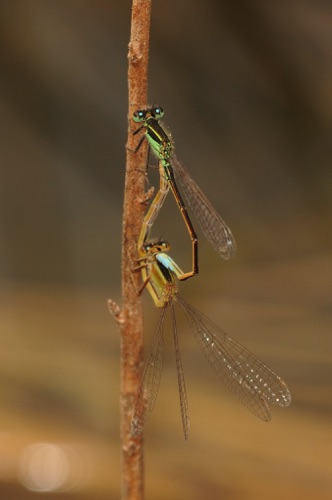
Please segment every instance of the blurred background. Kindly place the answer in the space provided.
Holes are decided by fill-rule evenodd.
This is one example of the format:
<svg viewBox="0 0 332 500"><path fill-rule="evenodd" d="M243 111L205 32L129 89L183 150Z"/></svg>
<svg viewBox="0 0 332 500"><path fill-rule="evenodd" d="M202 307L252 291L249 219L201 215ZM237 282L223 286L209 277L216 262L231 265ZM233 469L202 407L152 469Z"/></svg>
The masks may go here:
<svg viewBox="0 0 332 500"><path fill-rule="evenodd" d="M273 408L273 420L268 424L258 421L217 381L179 313L179 322L191 420L190 442L185 442L182 435L172 341L167 335L163 377L156 407L146 430L146 499L328 499L331 494L331 413L332 241L331 230L332 180L332 5L324 0L270 1L172 0L153 4L148 98L162 106L180 157L231 228L238 244L236 260L224 263L200 237L200 276L180 286L184 297L262 359L288 382L294 400L288 409ZM0 128L0 495L7 499L49 498L53 492L60 499L116 499L120 494L118 394L119 340L117 326L106 308L107 297L120 302L121 228L127 123L127 50L130 28L130 2L65 0L0 1ZM170 195L152 233L172 242L172 256L185 269L190 268L190 241ZM159 313L148 296L144 298L146 344L148 348ZM149 183L154 184L157 176L151 169Z"/></svg>

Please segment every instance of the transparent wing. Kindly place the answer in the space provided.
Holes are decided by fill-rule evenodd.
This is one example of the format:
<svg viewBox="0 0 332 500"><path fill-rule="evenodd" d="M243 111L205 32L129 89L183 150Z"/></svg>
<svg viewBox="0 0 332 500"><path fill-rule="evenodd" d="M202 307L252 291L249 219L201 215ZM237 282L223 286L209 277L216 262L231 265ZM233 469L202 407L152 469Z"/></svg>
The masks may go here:
<svg viewBox="0 0 332 500"><path fill-rule="evenodd" d="M131 423L131 432L134 437L139 435L143 432L144 426L151 414L155 404L160 383L162 369L163 355L163 324L166 316L167 306L162 311L157 324L150 353L144 369L142 380L136 400Z"/></svg>
<svg viewBox="0 0 332 500"><path fill-rule="evenodd" d="M233 236L229 228L217 212L201 190L192 178L178 157L173 153L171 157L171 164L173 167L176 179L179 179L181 186L189 205L194 213L204 235L215 249L223 258L227 260L235 256L236 250L236 244Z"/></svg>
<svg viewBox="0 0 332 500"><path fill-rule="evenodd" d="M173 302L170 303L172 315L173 331L175 350L178 384L180 401L180 405L182 421L184 435L187 440L189 436L190 422L188 408L188 404L186 390L182 361L177 330L176 319L174 309Z"/></svg>
<svg viewBox="0 0 332 500"><path fill-rule="evenodd" d="M281 406L288 406L291 401L291 394L285 382L261 361L246 349L220 329L204 315L190 305L181 297L177 294L176 299L186 313L193 332L206 357L217 374L243 404L254 414L262 420L267 421L271 420L271 414L267 403L271 403Z"/></svg>

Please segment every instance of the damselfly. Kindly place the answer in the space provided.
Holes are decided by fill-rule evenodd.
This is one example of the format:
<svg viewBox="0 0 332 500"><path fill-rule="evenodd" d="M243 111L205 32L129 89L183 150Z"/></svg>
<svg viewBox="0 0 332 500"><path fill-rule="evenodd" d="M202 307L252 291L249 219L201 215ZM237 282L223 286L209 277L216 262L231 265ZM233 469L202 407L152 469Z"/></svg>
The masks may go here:
<svg viewBox="0 0 332 500"><path fill-rule="evenodd" d="M282 407L290 405L291 399L291 394L285 382L262 362L239 343L230 337L203 314L189 304L179 295L176 280L181 278L183 274L180 268L167 253L170 247L168 243L164 241L152 243L145 243L141 249L140 268L142 272L143 284L148 290L156 306L162 309L155 331L151 350L144 369L143 376L135 404L131 426L131 431L134 436L141 434L145 424L153 409L157 396L162 370L164 335L164 322L168 308L171 312L173 329L182 421L184 436L188 438L190 425L184 375L180 351L174 304L179 304L187 316L191 330L212 367L223 382L252 413L264 421L268 421L272 418L268 404L271 403Z"/></svg>
<svg viewBox="0 0 332 500"><path fill-rule="evenodd" d="M186 223L193 243L197 238L189 217L184 203L175 180L179 180L184 193L189 205L193 211L201 227L203 233L217 252L226 260L234 256L236 251L236 244L230 229L219 215L187 171L183 164L175 154L173 141L160 122L164 114L163 108L155 107L134 111L133 120L142 125L133 133L136 134L144 128L145 133L137 145L136 152L146 137L154 154L158 159L161 164L165 179L169 184Z"/></svg>

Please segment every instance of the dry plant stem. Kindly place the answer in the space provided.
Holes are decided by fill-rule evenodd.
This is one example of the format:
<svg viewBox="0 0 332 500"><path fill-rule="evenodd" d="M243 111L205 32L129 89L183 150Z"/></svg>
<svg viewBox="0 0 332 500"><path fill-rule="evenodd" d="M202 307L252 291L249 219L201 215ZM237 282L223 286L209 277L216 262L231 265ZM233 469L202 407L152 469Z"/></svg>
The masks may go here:
<svg viewBox="0 0 332 500"><path fill-rule="evenodd" d="M121 337L121 361L120 416L122 459L122 500L142 500L144 495L144 480L143 441L142 437L133 438L130 431L130 426L133 407L141 378L143 361L143 318L141 300L137 292L141 285L140 273L133 273L132 269L137 258L137 242L143 219L145 208L144 201L145 191L145 175L147 160L147 147L142 147L137 153L133 154L136 144L133 135L133 111L147 104L148 57L151 4L151 0L133 0L132 7L131 31L128 58L129 112L129 121L126 166L123 223L122 250L122 288L123 308L117 319L120 325Z"/></svg>

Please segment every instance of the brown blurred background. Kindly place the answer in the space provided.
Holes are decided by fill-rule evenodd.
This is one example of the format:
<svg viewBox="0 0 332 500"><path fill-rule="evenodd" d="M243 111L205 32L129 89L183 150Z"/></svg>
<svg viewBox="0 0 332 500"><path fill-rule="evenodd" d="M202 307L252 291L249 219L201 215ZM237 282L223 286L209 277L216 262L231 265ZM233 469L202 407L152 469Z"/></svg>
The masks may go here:
<svg viewBox="0 0 332 500"><path fill-rule="evenodd" d="M261 358L288 382L294 400L288 409L275 409L269 425L258 421L223 388L206 363L181 316L181 336L191 419L191 435L188 443L182 438L171 335L166 343L164 373L156 408L146 430L146 499L331 499L331 413L332 241L331 237L332 7L327 1L172 1L154 2L151 35L149 99L165 108L165 120L176 142L177 152L232 229L239 247L236 260L225 264L201 237L200 242L200 276L181 286L183 296ZM119 332L105 305L107 297L120 300L121 219L127 122L127 48L130 26L130 2L65 0L0 1L0 127L0 296L0 496L7 499L49 498L56 491L58 499L118 499L120 483L118 401ZM189 267L190 243L171 196L152 233L172 241L172 255L183 268ZM148 295L145 299L147 349L158 315Z"/></svg>

